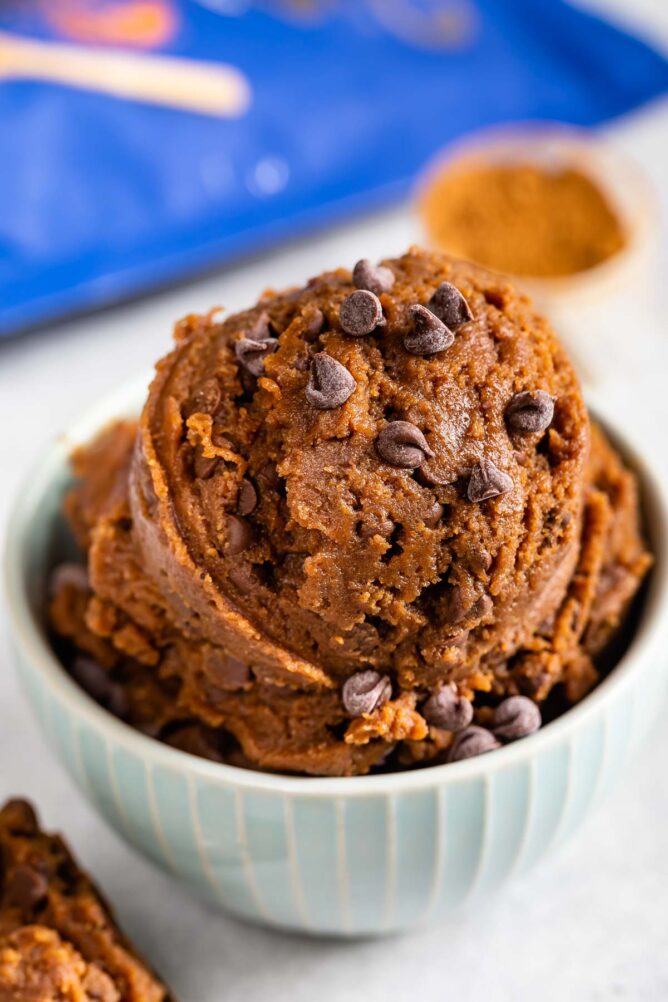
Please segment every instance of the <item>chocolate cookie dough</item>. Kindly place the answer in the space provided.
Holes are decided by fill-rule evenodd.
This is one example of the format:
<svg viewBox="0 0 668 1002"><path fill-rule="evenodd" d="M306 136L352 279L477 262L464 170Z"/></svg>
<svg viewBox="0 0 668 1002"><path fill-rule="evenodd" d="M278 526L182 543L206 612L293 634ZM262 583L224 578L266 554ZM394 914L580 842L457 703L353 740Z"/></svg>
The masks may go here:
<svg viewBox="0 0 668 1002"><path fill-rule="evenodd" d="M130 720L141 711L128 678L150 678L170 718L154 728L185 726L233 739L239 761L267 769L333 775L441 759L457 733L438 723L444 688L471 704L476 726L487 726L495 704L520 694L542 703L556 686L571 700L580 699L597 679L594 659L616 629L650 562L640 535L635 482L600 433L592 430L573 369L548 325L506 281L467 264L414 249L399 259L324 274L297 290L266 294L255 308L217 323L209 316L189 316L176 327L176 348L160 362L137 428L127 422L113 426L73 458L78 481L66 504L76 536L87 554L88 580L56 585L51 610L53 626L97 665L108 685L122 687Z"/></svg>
<svg viewBox="0 0 668 1002"><path fill-rule="evenodd" d="M86 875L81 872L61 838L41 832L33 810L26 801L15 800L7 803L0 813L0 1002L48 1002L58 1000L77 1002L169 1002L167 991L137 956L116 925L110 910Z"/></svg>

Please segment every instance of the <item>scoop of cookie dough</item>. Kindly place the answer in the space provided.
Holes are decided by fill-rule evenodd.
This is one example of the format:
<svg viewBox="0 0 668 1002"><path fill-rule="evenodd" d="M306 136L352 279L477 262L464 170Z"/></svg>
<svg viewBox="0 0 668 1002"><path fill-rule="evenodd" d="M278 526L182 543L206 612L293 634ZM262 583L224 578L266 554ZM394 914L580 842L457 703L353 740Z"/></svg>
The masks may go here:
<svg viewBox="0 0 668 1002"><path fill-rule="evenodd" d="M560 656L538 669L516 667L515 660L536 648L537 658L565 600L581 558L589 489L590 424L574 371L549 326L506 281L467 264L415 249L398 259L324 274L298 290L265 294L256 307L217 323L210 317L189 316L176 328L176 347L159 364L140 421L134 451L120 449L112 431L106 489L84 453L78 460L83 483L68 503L81 541L89 547L90 593L85 628L120 656L133 658L180 685L178 699L198 720L234 733L249 761L266 768L323 773L365 772L401 741L413 747L434 738L419 708L447 682L463 697L514 695L529 676L539 699L578 672ZM635 507L630 515L636 555L642 555Z"/></svg>
<svg viewBox="0 0 668 1002"><path fill-rule="evenodd" d="M470 681L477 672L492 678L494 658L512 653L557 606L576 563L589 437L588 419L573 370L548 327L513 290L472 267L416 251L386 265L395 279L382 295L356 288L348 271L327 274L292 293L265 297L256 308L217 324L197 319L182 327L175 351L160 363L144 410L131 478L131 511L142 557L183 630L233 650L267 681L337 689L362 666L391 672L402 688L437 684L446 675ZM442 350L416 355L404 346L416 329L416 306L425 307L439 324L439 289L453 288L469 308L463 316L444 310L455 337ZM545 395L551 406L550 418L534 427L517 426L513 402L524 394ZM273 346L261 359L238 349L248 343Z"/></svg>

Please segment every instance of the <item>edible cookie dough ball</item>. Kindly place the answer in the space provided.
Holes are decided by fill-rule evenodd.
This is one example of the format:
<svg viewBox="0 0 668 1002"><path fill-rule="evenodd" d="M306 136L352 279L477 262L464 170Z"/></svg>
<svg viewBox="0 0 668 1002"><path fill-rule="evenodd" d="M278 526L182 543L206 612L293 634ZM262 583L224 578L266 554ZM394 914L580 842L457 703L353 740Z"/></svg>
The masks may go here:
<svg viewBox="0 0 668 1002"><path fill-rule="evenodd" d="M86 567L67 565L55 572L49 614L55 631L73 657L71 672L94 698L140 730L184 749L240 766L319 775L345 775L449 761L494 748L539 725L541 714L527 707L545 703L554 687L566 703L580 700L598 679L601 653L619 633L629 604L651 563L642 538L636 480L598 429L592 432L572 368L546 323L505 280L450 258L413 250L401 258L321 275L301 289L265 294L256 307L217 323L212 316L190 316L177 325L175 350L159 363L140 421L113 424L72 457L77 483L66 499L67 515L86 557Z"/></svg>
<svg viewBox="0 0 668 1002"><path fill-rule="evenodd" d="M578 559L590 425L573 369L546 322L502 279L443 256L414 250L377 268L368 262L312 279L304 289L265 295L256 307L220 322L193 316L179 325L176 348L159 365L142 416L130 478L130 506L139 557L183 634L234 653L261 684L340 694L346 681L361 671L376 671L385 698L404 690L428 694L447 681L469 696L476 689L505 692L508 660L557 611Z"/></svg>

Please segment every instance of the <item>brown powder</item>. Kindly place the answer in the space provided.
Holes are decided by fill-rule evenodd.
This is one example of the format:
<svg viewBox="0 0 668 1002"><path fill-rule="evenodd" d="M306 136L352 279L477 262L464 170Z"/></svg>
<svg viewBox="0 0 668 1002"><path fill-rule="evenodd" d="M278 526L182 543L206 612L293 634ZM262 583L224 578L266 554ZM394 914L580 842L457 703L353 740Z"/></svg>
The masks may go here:
<svg viewBox="0 0 668 1002"><path fill-rule="evenodd" d="M477 163L447 169L431 180L421 197L419 209L429 237L438 248L508 274L531 276L565 276L589 269L617 253L626 244L623 225L603 193L592 179L574 167L553 171L522 163L481 165Z"/></svg>

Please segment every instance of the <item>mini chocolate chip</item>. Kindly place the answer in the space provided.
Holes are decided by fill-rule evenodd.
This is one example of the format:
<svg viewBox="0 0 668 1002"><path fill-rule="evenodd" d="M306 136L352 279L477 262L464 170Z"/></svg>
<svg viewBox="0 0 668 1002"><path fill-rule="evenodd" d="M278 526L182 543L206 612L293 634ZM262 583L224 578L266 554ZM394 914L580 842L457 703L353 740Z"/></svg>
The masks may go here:
<svg viewBox="0 0 668 1002"><path fill-rule="evenodd" d="M226 553L229 555L235 555L244 551L252 544L254 536L252 528L244 519L234 515L229 515L227 519L227 540Z"/></svg>
<svg viewBox="0 0 668 1002"><path fill-rule="evenodd" d="M377 327L385 325L381 302L374 293L367 290L359 290L348 296L341 305L339 311L339 320L342 329L351 336L359 337L371 334Z"/></svg>
<svg viewBox="0 0 668 1002"><path fill-rule="evenodd" d="M244 337L235 342L235 353L241 364L249 372L258 378L262 374L266 357L273 353L278 346L278 339L271 337L263 338L254 338Z"/></svg>
<svg viewBox="0 0 668 1002"><path fill-rule="evenodd" d="M462 588L459 584L454 584L445 592L443 602L441 607L443 622L447 625L454 625L462 621L468 613L470 606L464 599L464 593Z"/></svg>
<svg viewBox="0 0 668 1002"><path fill-rule="evenodd" d="M535 391L525 391L514 395L506 409L505 415L507 424L512 430L523 434L540 433L546 431L552 422L554 415L555 399L542 389Z"/></svg>
<svg viewBox="0 0 668 1002"><path fill-rule="evenodd" d="M382 266L373 266L368 259L361 259L355 265L353 271L353 282L357 289L370 291L378 295L388 291L393 287L395 280L394 274L389 268Z"/></svg>
<svg viewBox="0 0 668 1002"><path fill-rule="evenodd" d="M434 726L455 732L462 731L470 725L473 718L473 705L469 700L458 695L454 686L448 684L443 686L428 698L421 711L428 723Z"/></svg>
<svg viewBox="0 0 668 1002"><path fill-rule="evenodd" d="M376 441L376 448L381 458L393 466L401 468L414 469L422 465L426 459L434 456L422 432L411 422L398 420L387 423L382 429Z"/></svg>
<svg viewBox="0 0 668 1002"><path fill-rule="evenodd" d="M193 468L196 478L204 480L208 479L214 474L219 462L218 457L208 457L204 456L202 446L198 445L195 449L193 463Z"/></svg>
<svg viewBox="0 0 668 1002"><path fill-rule="evenodd" d="M388 676L380 674L372 669L366 669L358 672L348 678L343 686L342 697L345 711L354 717L371 713L388 702L392 694L392 685Z"/></svg>
<svg viewBox="0 0 668 1002"><path fill-rule="evenodd" d="M226 449L232 452L237 450L236 444L223 424L219 422L214 422L211 435L212 441L217 447Z"/></svg>
<svg viewBox="0 0 668 1002"><path fill-rule="evenodd" d="M281 482L281 478L277 470L277 466L275 462L268 460L262 466L257 475L257 479L261 482L262 486L274 491L279 488Z"/></svg>
<svg viewBox="0 0 668 1002"><path fill-rule="evenodd" d="M244 689L252 679L250 668L243 662L223 650L215 650L205 657L203 665L204 672L211 681L226 691L238 691Z"/></svg>
<svg viewBox="0 0 668 1002"><path fill-rule="evenodd" d="M434 528L440 520L444 512L444 506L434 499L431 511L425 516L424 521L425 525L430 528Z"/></svg>
<svg viewBox="0 0 668 1002"><path fill-rule="evenodd" d="M470 726L459 733L450 749L448 760L454 762L484 754L502 747L490 730L477 726Z"/></svg>
<svg viewBox="0 0 668 1002"><path fill-rule="evenodd" d="M305 313L303 317L303 335L304 340L309 341L315 340L322 331L325 320L323 311L316 307L308 313Z"/></svg>
<svg viewBox="0 0 668 1002"><path fill-rule="evenodd" d="M269 339L272 335L272 329L270 323L269 315L266 311L262 311L247 331L246 336L255 340L264 340Z"/></svg>
<svg viewBox="0 0 668 1002"><path fill-rule="evenodd" d="M491 554L487 551L483 549L472 549L468 554L470 566L476 571L481 571L485 572L489 570L493 562Z"/></svg>
<svg viewBox="0 0 668 1002"><path fill-rule="evenodd" d="M376 535L386 538L390 536L395 528L395 524L391 519L383 517L379 518L371 516L367 521L362 521L359 525L358 532L361 538L366 539L371 538Z"/></svg>
<svg viewBox="0 0 668 1002"><path fill-rule="evenodd" d="M510 476L497 468L493 462L484 456L472 469L467 490L467 496L469 501L476 503L496 497L512 490L514 485Z"/></svg>
<svg viewBox="0 0 668 1002"><path fill-rule="evenodd" d="M254 511L258 503L258 495L254 485L248 478L243 478L240 484L237 499L237 514L241 516L248 516Z"/></svg>
<svg viewBox="0 0 668 1002"><path fill-rule="evenodd" d="M27 910L31 910L46 898L48 891L48 881L46 876L35 867L28 864L19 864L9 870L5 882L4 894L8 903L12 906Z"/></svg>
<svg viewBox="0 0 668 1002"><path fill-rule="evenodd" d="M445 324L450 327L466 323L473 319L473 314L465 298L455 286L448 282L442 282L435 291L428 304L430 310Z"/></svg>
<svg viewBox="0 0 668 1002"><path fill-rule="evenodd" d="M255 570L253 565L244 560L231 566L228 571L228 578L241 594L249 594L254 591L261 585L261 581L260 577Z"/></svg>
<svg viewBox="0 0 668 1002"><path fill-rule="evenodd" d="M477 600L472 607L469 613L476 622L480 622L489 616L493 610L493 599L487 594L483 594Z"/></svg>
<svg viewBox="0 0 668 1002"><path fill-rule="evenodd" d="M456 583L446 593L446 600L442 610L444 623L448 625L454 625L466 619L471 627L486 618L493 611L493 602L489 595L484 594L471 603L465 601L463 588Z"/></svg>
<svg viewBox="0 0 668 1002"><path fill-rule="evenodd" d="M412 332L406 335L403 342L404 346L409 353L422 356L431 355L443 351L451 346L454 340L454 334L437 316L424 306L417 304L410 307L413 326Z"/></svg>
<svg viewBox="0 0 668 1002"><path fill-rule="evenodd" d="M540 728L542 721L540 709L537 704L525 696L517 695L506 699L495 709L492 725L495 737L510 741L525 737L535 732Z"/></svg>
<svg viewBox="0 0 668 1002"><path fill-rule="evenodd" d="M345 366L324 351L314 355L311 363L309 379L305 389L306 399L316 408L322 410L330 410L341 406L350 397L356 386L355 379Z"/></svg>
<svg viewBox="0 0 668 1002"><path fill-rule="evenodd" d="M216 379L210 378L199 387L195 391L189 399L186 406L187 415L198 413L214 414L220 405L222 396L220 387Z"/></svg>

